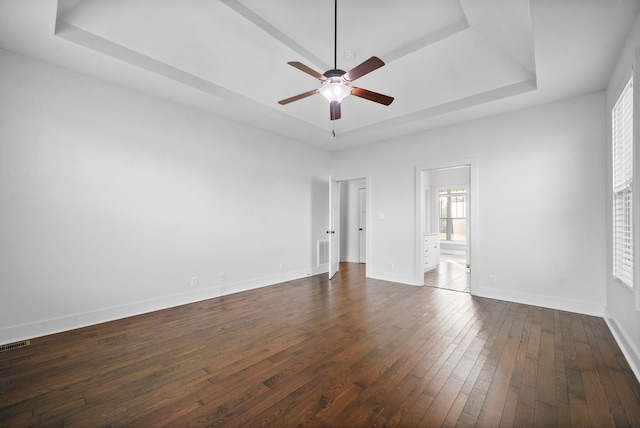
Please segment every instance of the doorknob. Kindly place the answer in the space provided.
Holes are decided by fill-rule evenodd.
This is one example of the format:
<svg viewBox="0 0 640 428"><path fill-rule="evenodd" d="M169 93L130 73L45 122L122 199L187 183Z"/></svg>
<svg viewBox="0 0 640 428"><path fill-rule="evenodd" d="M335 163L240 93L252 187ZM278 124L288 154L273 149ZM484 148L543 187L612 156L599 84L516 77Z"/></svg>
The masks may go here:
<svg viewBox="0 0 640 428"><path fill-rule="evenodd" d="M363 229L364 228L359 228L359 231L362 231Z"/></svg>

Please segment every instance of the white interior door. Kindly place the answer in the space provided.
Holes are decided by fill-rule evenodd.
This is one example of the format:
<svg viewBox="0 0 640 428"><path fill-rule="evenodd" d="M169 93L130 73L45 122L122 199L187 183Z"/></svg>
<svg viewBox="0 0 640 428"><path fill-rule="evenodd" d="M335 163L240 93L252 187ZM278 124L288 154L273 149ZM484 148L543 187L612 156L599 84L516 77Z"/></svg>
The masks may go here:
<svg viewBox="0 0 640 428"><path fill-rule="evenodd" d="M339 183L332 177L330 177L329 206L329 229L327 233L329 237L329 278L332 278L339 269L339 242L340 244L339 235L340 206L339 189Z"/></svg>
<svg viewBox="0 0 640 428"><path fill-rule="evenodd" d="M358 191L358 204L359 226L358 259L359 263L366 263L366 189L361 187Z"/></svg>

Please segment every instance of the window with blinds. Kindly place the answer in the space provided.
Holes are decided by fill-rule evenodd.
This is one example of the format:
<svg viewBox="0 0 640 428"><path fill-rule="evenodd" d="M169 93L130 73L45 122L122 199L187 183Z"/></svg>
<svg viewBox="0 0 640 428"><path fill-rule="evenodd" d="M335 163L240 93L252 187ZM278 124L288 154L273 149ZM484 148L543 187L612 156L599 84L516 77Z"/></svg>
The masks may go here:
<svg viewBox="0 0 640 428"><path fill-rule="evenodd" d="M633 289L633 275L634 271L633 254L633 227L632 222L633 178L633 88L632 77L623 90L612 111L613 195L613 246L613 275L626 287Z"/></svg>
<svg viewBox="0 0 640 428"><path fill-rule="evenodd" d="M448 188L439 190L439 224L440 240L451 241L465 242L467 237L467 188Z"/></svg>

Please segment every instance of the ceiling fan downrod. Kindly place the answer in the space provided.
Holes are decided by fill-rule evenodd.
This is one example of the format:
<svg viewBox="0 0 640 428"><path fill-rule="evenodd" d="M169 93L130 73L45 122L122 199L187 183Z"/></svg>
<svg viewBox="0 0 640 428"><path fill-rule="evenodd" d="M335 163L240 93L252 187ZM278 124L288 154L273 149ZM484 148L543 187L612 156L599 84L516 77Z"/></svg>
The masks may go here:
<svg viewBox="0 0 640 428"><path fill-rule="evenodd" d="M337 0L335 0L334 3L334 69L337 69Z"/></svg>

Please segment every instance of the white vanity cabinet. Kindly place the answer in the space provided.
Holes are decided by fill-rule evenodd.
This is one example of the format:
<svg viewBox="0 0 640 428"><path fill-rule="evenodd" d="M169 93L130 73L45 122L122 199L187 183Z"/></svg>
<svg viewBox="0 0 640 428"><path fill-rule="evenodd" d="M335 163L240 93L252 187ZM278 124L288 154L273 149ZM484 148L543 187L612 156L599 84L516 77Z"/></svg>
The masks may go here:
<svg viewBox="0 0 640 428"><path fill-rule="evenodd" d="M435 233L430 234L424 234L424 271L427 271L437 267L440 261L440 241L439 234Z"/></svg>

